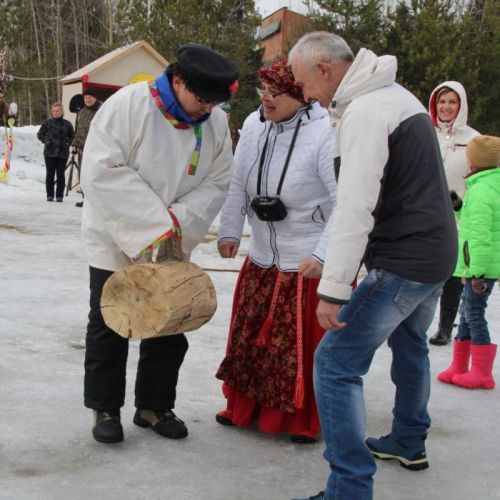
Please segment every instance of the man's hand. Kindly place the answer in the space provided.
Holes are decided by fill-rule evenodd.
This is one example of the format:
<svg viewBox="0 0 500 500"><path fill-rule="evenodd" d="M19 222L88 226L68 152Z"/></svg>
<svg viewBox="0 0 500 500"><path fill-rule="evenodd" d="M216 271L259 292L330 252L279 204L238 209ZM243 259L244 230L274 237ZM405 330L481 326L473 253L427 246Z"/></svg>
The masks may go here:
<svg viewBox="0 0 500 500"><path fill-rule="evenodd" d="M303 275L304 278L321 278L323 267L316 259L312 257L308 257L299 263L298 270L299 274Z"/></svg>
<svg viewBox="0 0 500 500"><path fill-rule="evenodd" d="M238 242L230 241L223 241L219 243L218 244L218 249L219 253L222 258L235 258L237 254L239 248L239 244Z"/></svg>
<svg viewBox="0 0 500 500"><path fill-rule="evenodd" d="M485 293L487 290L487 284L485 280L481 278L472 278L471 283L472 289L475 294L480 294L478 295Z"/></svg>
<svg viewBox="0 0 500 500"><path fill-rule="evenodd" d="M338 317L340 309L343 306L340 304L335 304L320 300L317 309L317 313L318 321L321 327L327 330L337 330L345 327L347 323L339 321Z"/></svg>

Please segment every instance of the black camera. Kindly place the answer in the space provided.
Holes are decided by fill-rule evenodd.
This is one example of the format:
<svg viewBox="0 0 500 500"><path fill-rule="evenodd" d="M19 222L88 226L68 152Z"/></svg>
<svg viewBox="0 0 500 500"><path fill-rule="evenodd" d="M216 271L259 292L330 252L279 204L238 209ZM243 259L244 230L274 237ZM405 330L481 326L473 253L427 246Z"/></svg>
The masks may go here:
<svg viewBox="0 0 500 500"><path fill-rule="evenodd" d="M287 215L287 210L283 203L279 197L257 196L251 201L250 206L254 211L258 218L263 221L282 221Z"/></svg>

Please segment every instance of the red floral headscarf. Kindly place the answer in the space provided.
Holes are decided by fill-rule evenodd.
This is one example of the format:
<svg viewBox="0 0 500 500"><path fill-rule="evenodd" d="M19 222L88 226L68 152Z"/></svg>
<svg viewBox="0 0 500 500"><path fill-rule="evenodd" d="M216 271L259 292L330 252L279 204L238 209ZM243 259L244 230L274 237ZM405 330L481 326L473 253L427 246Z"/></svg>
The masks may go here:
<svg viewBox="0 0 500 500"><path fill-rule="evenodd" d="M287 58L285 57L273 63L270 67L261 67L259 71L262 82L270 87L271 92L279 94L280 93L286 93L291 97L305 103L304 97L301 88L295 84L294 76L290 68L287 64Z"/></svg>

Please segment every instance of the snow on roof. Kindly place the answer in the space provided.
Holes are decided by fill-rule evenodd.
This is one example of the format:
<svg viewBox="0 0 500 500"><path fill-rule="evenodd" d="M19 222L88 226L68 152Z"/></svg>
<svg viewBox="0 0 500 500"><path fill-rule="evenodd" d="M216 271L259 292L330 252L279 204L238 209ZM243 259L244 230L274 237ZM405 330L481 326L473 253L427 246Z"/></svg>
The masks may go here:
<svg viewBox="0 0 500 500"><path fill-rule="evenodd" d="M104 67L116 62L127 54L142 48L145 50L163 66L167 66L168 64L167 60L145 41L141 40L118 48L104 55L72 73L64 77L59 81L62 83L69 83L75 81L81 80L84 75L89 75L98 70L102 70Z"/></svg>

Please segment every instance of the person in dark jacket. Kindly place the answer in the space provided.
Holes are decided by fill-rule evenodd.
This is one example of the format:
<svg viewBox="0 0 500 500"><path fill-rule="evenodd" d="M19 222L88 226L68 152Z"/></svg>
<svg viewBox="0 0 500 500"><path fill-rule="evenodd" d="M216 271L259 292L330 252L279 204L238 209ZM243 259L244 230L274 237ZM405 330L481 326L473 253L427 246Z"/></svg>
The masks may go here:
<svg viewBox="0 0 500 500"><path fill-rule="evenodd" d="M397 59L392 56L379 56L362 47L355 56L343 38L328 32L312 32L303 36L289 53L289 60L297 85L301 86L305 100L314 98L329 111L337 133L334 168L338 183L337 202L318 293L319 301L317 312L319 324L327 330L315 352L314 367L314 387L326 449L324 456L330 465L331 473L324 491L313 497L317 500L371 500L373 496L373 478L376 468L374 457L397 460L410 471L428 468L425 444L430 423L427 405L430 393L429 355L426 333L432 321L442 285L453 272L458 246L455 220L436 134L430 117L416 97L396 82ZM396 388L391 430L388 435L365 440L366 420L363 391L363 377L369 371L375 352L388 340L392 353L391 378ZM369 273L353 292L352 285L362 262Z"/></svg>
<svg viewBox="0 0 500 500"><path fill-rule="evenodd" d="M83 155L83 151L91 123L95 115L102 104L102 101L98 100L96 91L91 88L84 90L83 95L85 106L78 112L76 120L76 129L72 145L72 152L78 155L79 174L81 177L81 168ZM83 201L76 202L76 206L81 207L83 206Z"/></svg>
<svg viewBox="0 0 500 500"><path fill-rule="evenodd" d="M54 103L51 107L51 118L45 120L42 124L37 135L38 139L45 144L44 151L44 155L46 167L46 187L47 201L51 203L54 199L54 180L57 173L56 190L55 194L57 202L63 202L65 183L65 168L69 154L69 149L74 136L74 130L71 123L63 118L63 106L59 103Z"/></svg>

